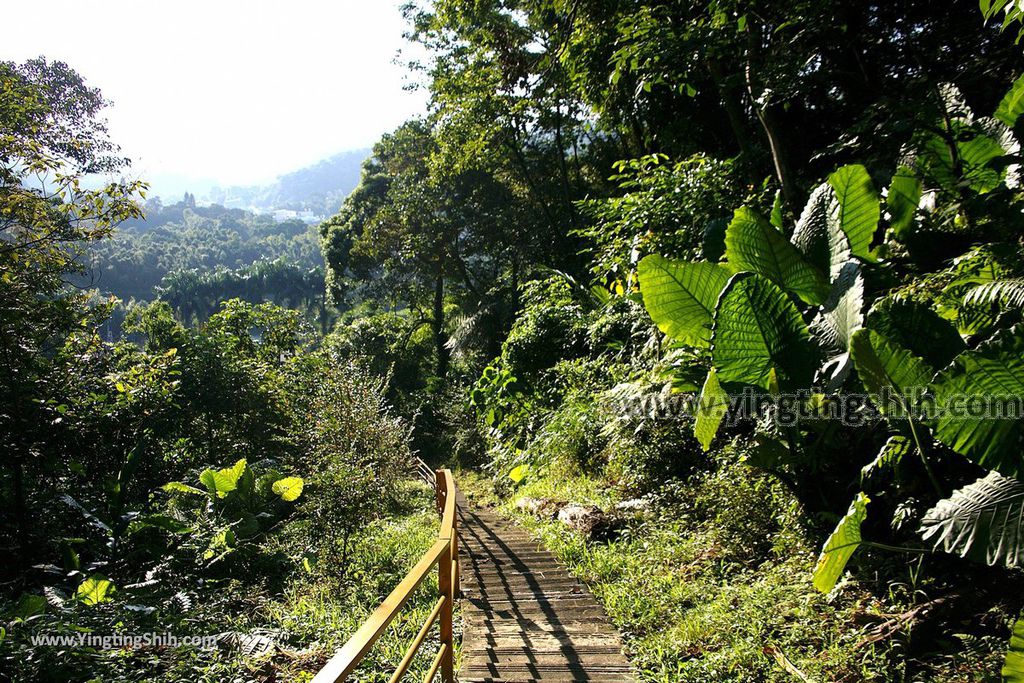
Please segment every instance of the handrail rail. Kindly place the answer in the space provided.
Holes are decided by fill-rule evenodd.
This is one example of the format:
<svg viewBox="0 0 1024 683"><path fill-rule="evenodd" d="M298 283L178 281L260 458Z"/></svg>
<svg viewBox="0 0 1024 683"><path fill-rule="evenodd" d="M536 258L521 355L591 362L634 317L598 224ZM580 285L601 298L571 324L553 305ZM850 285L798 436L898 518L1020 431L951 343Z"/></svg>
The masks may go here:
<svg viewBox="0 0 1024 683"><path fill-rule="evenodd" d="M459 593L459 574L456 502L456 487L451 470L443 469L433 472L417 457L417 471L425 479L433 479L437 508L441 518L441 525L437 540L397 586L315 676L312 683L339 683L347 678L356 668L434 566L438 567L439 598L430 614L406 651L401 662L391 679L391 683L397 683L404 675L434 622L439 620L440 646L423 683L430 683L440 670L442 683L454 683L453 610L454 601Z"/></svg>
<svg viewBox="0 0 1024 683"><path fill-rule="evenodd" d="M436 486L436 476L434 470L421 459L417 456L415 456L415 466L417 473L423 481L433 488Z"/></svg>

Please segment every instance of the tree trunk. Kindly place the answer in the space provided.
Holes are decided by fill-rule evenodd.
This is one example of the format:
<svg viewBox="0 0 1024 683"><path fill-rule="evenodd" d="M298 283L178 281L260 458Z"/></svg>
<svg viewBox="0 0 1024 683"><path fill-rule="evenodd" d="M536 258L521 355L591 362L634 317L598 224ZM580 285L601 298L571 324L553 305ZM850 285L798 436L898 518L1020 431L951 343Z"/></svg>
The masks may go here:
<svg viewBox="0 0 1024 683"><path fill-rule="evenodd" d="M14 513L16 521L16 530L19 549L17 556L23 560L27 566L30 555L29 550L30 546L28 528L28 520L27 497L24 481L24 469L21 457L16 455L13 461L13 481Z"/></svg>
<svg viewBox="0 0 1024 683"><path fill-rule="evenodd" d="M784 199L790 211L799 216L801 206L796 189L793 184L788 152L782 138L782 126L779 122L775 106L768 102L759 103L758 89L755 84L754 66L761 51L761 32L759 26L748 24L747 34L748 38L748 47L745 74L747 90L753 107L768 140L775 172Z"/></svg>
<svg viewBox="0 0 1024 683"><path fill-rule="evenodd" d="M568 169L565 157L566 154L562 132L562 116L561 101L556 107L556 118L555 137L558 150L558 158L563 195L563 200L569 214L569 219L574 225L576 222L576 213L573 209L572 198Z"/></svg>
<svg viewBox="0 0 1024 683"><path fill-rule="evenodd" d="M436 353L437 357L436 374L439 378L444 379L447 373L449 364L449 350L446 344L447 340L444 333L444 262L443 257L438 264L435 282L433 306L433 318L432 322Z"/></svg>
<svg viewBox="0 0 1024 683"><path fill-rule="evenodd" d="M707 61L708 71L717 89L738 149L740 157L748 171L748 180L756 184L760 179L756 177L758 173L753 167L754 155L751 148L748 120L743 110L744 92L725 72L721 63L716 59L710 57Z"/></svg>

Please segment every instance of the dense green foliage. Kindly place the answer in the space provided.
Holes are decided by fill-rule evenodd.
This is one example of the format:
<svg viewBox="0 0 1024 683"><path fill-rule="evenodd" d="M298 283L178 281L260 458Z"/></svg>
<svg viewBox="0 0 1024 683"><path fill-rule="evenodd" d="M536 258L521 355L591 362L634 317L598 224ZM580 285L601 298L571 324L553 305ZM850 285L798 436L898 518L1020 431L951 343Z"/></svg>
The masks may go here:
<svg viewBox="0 0 1024 683"><path fill-rule="evenodd" d="M415 412L417 443L435 459L485 466L503 496L557 486L568 475L593 478L623 497L652 494L740 468L781 485L792 502L797 543L822 550L786 587L798 593L865 590L882 610L938 601L874 642L884 651L855 676L882 680L931 675L955 679L959 667L943 668L941 650L910 636L918 630L951 638L950 623L992 609L1003 619L976 653L988 673L1017 610L1019 419L954 418L944 411L957 401L1019 396L1020 245L1018 124L1022 59L1011 35L983 22L993 9L962 4L652 2L635 4L441 0L409 7L410 37L430 50L421 72L432 97L430 113L377 143L359 186L321 231L332 297L356 300L404 333L350 351L396 368L418 367L434 376L392 374L390 392ZM644 677L724 680L744 667L725 656L730 675L640 668ZM997 588L976 603L960 599L957 573L970 573ZM709 522L748 511L723 494L719 511L698 513ZM909 572L918 593L882 604ZM785 670L766 644L759 663ZM814 672L839 679L848 662Z"/></svg>
<svg viewBox="0 0 1024 683"><path fill-rule="evenodd" d="M226 209L218 205L196 206L193 198L170 205L163 205L159 199L149 200L143 208L145 218L125 220L111 238L90 246L89 266L74 282L80 286L95 288L126 303L151 301L158 298L171 304L178 318L186 322L206 320L225 299L240 298L254 304L269 301L305 312L310 321L324 326L329 316L323 291L322 262L314 230L299 220L278 222L269 216L259 216L240 209Z"/></svg>
<svg viewBox="0 0 1024 683"><path fill-rule="evenodd" d="M341 209L315 231L219 207L149 206L161 228L138 223L137 185L51 196L25 181L29 170L73 167L68 184L93 167L121 168L96 116L103 101L63 65L3 65L3 299L5 404L25 407L1 416L8 453L3 485L5 543L18 551L5 597L24 672L41 662L25 643L35 615L48 626L146 618L181 627L178 579L199 583L217 622L244 620L236 596L254 591L302 647L317 635L301 623L304 606L341 586L372 603L413 555L388 533L389 518L422 541L425 516L402 504L404 465L413 449L432 463L466 467L466 479L532 528L591 585L620 629L643 680L964 680L1019 679L1022 537L1021 451L1024 340L1020 146L1024 61L1014 39L1020 14L1014 3L695 1L612 3L547 0L436 0L405 6L409 35L427 54L414 68L430 95L429 111L378 140ZM523 496L647 511L590 537L515 507ZM96 256L100 288L151 303L124 310L126 342L104 342L111 308L66 286L84 246ZM333 602L311 618L319 627L339 609ZM62 672L88 669L70 654Z"/></svg>
<svg viewBox="0 0 1024 683"><path fill-rule="evenodd" d="M81 255L107 237L116 222L139 217L144 184L113 184L87 191L80 183L87 172L122 169L97 115L104 101L64 64L39 61L18 65L1 62L0 227L2 356L0 430L4 456L0 485L0 543L8 551L3 573L0 677L11 680L187 680L230 670L252 652L307 647L322 635L310 630L259 632L270 616L254 617L252 606L282 600L286 611L301 610L303 593L355 587L348 609L366 610L361 578L348 576L353 548L375 534L374 521L390 515L421 515L422 502L401 501L411 460L405 424L385 404L380 380L318 343L300 311L237 299L218 300L195 327L183 327L166 301L131 307L123 328L137 342L104 342L98 333L114 305L100 303L68 282L82 276ZM77 638L79 634L140 636L149 633L218 637L217 644L106 648L98 644L33 643L35 636ZM361 559L365 570L394 578L410 558L369 556ZM296 670L315 670L328 652L314 649ZM31 183L30 174L53 176L54 183Z"/></svg>

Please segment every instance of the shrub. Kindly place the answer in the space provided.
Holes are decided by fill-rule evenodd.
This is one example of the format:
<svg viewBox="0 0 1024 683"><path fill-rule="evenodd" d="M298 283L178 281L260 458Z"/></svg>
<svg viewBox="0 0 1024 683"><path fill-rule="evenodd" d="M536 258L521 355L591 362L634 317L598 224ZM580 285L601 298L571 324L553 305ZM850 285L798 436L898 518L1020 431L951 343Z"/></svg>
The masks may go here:
<svg viewBox="0 0 1024 683"><path fill-rule="evenodd" d="M614 435L606 447L607 459L606 476L615 483L624 494L639 496L656 491L668 481L686 476L707 463L698 454L698 446L692 436L675 424L648 424L639 429L629 429L625 426L617 426Z"/></svg>
<svg viewBox="0 0 1024 683"><path fill-rule="evenodd" d="M345 359L333 351L324 351L304 361L309 366L298 375L297 395L303 397L296 411L304 445L300 468L310 478L311 486L301 511L309 518L309 548L346 555L352 531L386 507L394 497L398 481L411 471L411 454L408 443L408 428L386 403L384 396L384 379L372 376L355 361Z"/></svg>
<svg viewBox="0 0 1024 683"><path fill-rule="evenodd" d="M523 289L523 310L515 322L502 348L502 359L511 373L521 380L529 384L537 382L542 371L552 367L560 360L579 356L585 353L586 322L584 309L574 296L570 284L561 276L553 275L547 278L528 282Z"/></svg>
<svg viewBox="0 0 1024 683"><path fill-rule="evenodd" d="M408 315L394 312L370 312L362 311L360 315L347 318L336 325L334 331L324 339L324 347L340 359L356 360L365 367L370 376L387 377L386 392L387 397L406 417L412 414L414 401L412 395L425 387L432 350L429 341L417 333L417 329Z"/></svg>

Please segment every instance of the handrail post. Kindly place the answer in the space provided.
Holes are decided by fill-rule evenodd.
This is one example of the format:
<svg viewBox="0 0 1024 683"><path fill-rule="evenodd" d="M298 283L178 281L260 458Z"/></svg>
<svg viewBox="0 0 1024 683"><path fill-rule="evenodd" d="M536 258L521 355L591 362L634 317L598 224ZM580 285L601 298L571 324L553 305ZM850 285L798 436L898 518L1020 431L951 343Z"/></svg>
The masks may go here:
<svg viewBox="0 0 1024 683"><path fill-rule="evenodd" d="M444 484L444 479L441 470L435 471L435 500L438 514L443 516L446 493L443 488Z"/></svg>
<svg viewBox="0 0 1024 683"><path fill-rule="evenodd" d="M446 550L442 554L438 566L439 591L444 598L444 602L441 609L439 624L440 645L446 649L442 659L440 670L442 683L454 683L453 634L453 607L452 564L452 544L449 540Z"/></svg>
<svg viewBox="0 0 1024 683"><path fill-rule="evenodd" d="M435 619L439 624L440 647L427 674L426 683L431 683L437 673L441 673L441 683L454 683L454 651L453 616L454 600L460 596L457 489L450 470L437 470L433 477L437 507L442 519L441 527L437 540L415 566L350 638L316 674L313 683L343 683L392 621L436 563L438 570L438 586L440 597L432 612L413 641L391 679L391 683L398 683L404 675ZM421 463L427 476L430 468Z"/></svg>
<svg viewBox="0 0 1024 683"><path fill-rule="evenodd" d="M441 683L455 683L455 659L453 655L453 648L455 644L452 613L452 543L441 555L441 561L437 563L437 580L440 587L440 592L444 597L444 603L441 607L440 622L440 647L447 646L441 659Z"/></svg>
<svg viewBox="0 0 1024 683"><path fill-rule="evenodd" d="M451 533L447 538L447 545L438 562L438 579L439 591L444 598L439 620L439 636L442 655L440 670L442 683L454 683L454 661L453 608L457 582L457 544L455 527L457 515L451 515L451 528L447 529L442 524L442 534ZM449 485L451 480L444 470L436 470L435 475L435 487L439 510L444 520L449 501L454 504L454 487Z"/></svg>
<svg viewBox="0 0 1024 683"><path fill-rule="evenodd" d="M452 586L453 596L457 598L462 598L460 578L459 538L458 533L458 515L457 510L452 521L451 549L452 555Z"/></svg>

